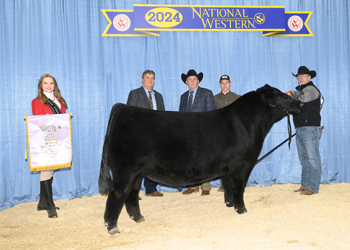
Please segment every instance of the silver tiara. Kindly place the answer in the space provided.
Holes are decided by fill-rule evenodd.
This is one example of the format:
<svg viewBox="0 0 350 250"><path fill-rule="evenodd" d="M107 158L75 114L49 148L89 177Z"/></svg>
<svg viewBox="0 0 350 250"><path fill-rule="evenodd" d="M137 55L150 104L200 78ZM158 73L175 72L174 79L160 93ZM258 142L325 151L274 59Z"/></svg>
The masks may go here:
<svg viewBox="0 0 350 250"><path fill-rule="evenodd" d="M48 76L53 77L53 76L50 72L46 72L41 76Z"/></svg>

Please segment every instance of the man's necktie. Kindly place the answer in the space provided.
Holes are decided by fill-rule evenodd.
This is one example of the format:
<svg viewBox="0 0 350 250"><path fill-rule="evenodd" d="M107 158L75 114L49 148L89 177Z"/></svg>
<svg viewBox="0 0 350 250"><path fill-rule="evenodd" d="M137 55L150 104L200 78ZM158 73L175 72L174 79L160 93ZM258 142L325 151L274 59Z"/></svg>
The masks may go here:
<svg viewBox="0 0 350 250"><path fill-rule="evenodd" d="M152 98L151 91L147 91L149 92L149 96L148 96L151 108L152 110L153 108L153 103Z"/></svg>
<svg viewBox="0 0 350 250"><path fill-rule="evenodd" d="M193 102L193 92L195 91L190 91L190 94L188 104L188 111L191 111Z"/></svg>

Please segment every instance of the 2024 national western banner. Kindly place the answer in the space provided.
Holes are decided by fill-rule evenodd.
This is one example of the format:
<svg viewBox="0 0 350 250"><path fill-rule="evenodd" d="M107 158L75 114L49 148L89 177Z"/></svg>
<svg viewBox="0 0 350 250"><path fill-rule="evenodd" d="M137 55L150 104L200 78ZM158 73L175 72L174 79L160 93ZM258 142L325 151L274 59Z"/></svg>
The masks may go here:
<svg viewBox="0 0 350 250"><path fill-rule="evenodd" d="M220 6L198 5L163 5L141 4L134 4L134 10L115 10L101 9L109 23L102 36L159 36L159 31L263 31L263 36L314 36L307 25L307 23L313 11L305 11L285 12L284 6Z"/></svg>

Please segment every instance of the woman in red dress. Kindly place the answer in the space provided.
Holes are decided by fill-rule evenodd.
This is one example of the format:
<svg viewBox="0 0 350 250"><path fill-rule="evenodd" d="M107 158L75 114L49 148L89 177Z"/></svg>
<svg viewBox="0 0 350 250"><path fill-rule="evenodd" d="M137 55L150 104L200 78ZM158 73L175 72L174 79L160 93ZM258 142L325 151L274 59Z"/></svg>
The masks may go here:
<svg viewBox="0 0 350 250"><path fill-rule="evenodd" d="M32 109L33 115L40 115L55 114L66 113L67 105L64 99L61 95L55 77L50 73L44 73L39 80L38 85L38 97L32 100ZM54 170L47 170L45 171L41 171L40 182L40 199L37 208L38 211L43 210L47 210L49 218L57 218L57 213L56 209L60 209L55 206L52 196L52 186L53 176Z"/></svg>

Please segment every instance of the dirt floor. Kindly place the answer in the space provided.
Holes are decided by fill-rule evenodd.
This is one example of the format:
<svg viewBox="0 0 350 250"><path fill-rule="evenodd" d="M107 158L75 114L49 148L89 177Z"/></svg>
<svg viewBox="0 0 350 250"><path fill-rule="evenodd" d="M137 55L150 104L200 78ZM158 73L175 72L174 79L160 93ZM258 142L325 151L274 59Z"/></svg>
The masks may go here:
<svg viewBox="0 0 350 250"><path fill-rule="evenodd" d="M124 207L119 219L118 226L121 233L113 236L108 233L104 225L103 216L107 197L100 195L78 199L55 201L56 206L60 207L57 219L48 219L46 211L36 211L37 202L27 203L0 211L0 249L153 249L255 249L350 249L350 184L341 184L321 185L319 195L305 196L292 191L300 186L295 184L274 185L270 187L246 187L245 202L248 213L241 215L237 214L233 208L227 208L224 203L223 193L217 192L217 188L212 190L210 196L201 196L197 193L186 196L179 192L167 193L162 198L146 197L142 192L140 204L141 212L145 219L143 223L136 223L129 218Z"/></svg>

